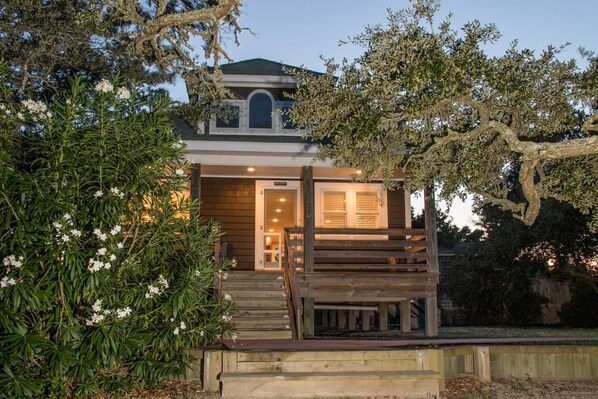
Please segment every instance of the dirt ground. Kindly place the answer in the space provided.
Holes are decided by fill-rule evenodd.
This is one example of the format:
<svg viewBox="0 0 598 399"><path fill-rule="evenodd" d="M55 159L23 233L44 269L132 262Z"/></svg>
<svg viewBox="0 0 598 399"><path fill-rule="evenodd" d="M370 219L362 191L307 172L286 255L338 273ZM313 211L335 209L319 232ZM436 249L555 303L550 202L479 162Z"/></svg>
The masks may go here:
<svg viewBox="0 0 598 399"><path fill-rule="evenodd" d="M447 382L446 391L441 393L441 399L525 399L532 398L555 399L581 399L598 398L598 381L576 381L572 382L554 381L541 381L506 379L496 379L488 383L483 383L472 377L461 377Z"/></svg>
<svg viewBox="0 0 598 399"><path fill-rule="evenodd" d="M483 383L472 377L461 377L448 381L445 391L441 393L440 399L526 399L530 398L555 399L583 399L598 398L598 381L555 382L508 379L498 379L488 383ZM154 389L137 391L130 394L125 398L138 399L217 399L219 395L202 392L200 385L181 382L167 382Z"/></svg>

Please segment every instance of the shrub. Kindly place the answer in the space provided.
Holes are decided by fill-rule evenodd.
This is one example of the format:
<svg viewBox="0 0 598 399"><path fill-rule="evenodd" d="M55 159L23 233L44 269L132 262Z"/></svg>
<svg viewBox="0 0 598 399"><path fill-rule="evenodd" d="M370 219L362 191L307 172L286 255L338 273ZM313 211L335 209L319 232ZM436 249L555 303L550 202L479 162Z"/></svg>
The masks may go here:
<svg viewBox="0 0 598 399"><path fill-rule="evenodd" d="M223 298L212 298L211 289L215 274L225 272L229 264L213 264L213 244L219 233L218 226L188 215L198 205L182 195L188 181L184 171L183 144L173 133L167 113L170 104L164 97L150 96L116 79L91 85L74 80L71 90L47 103L30 101L14 102L3 83L0 110L0 259L3 263L0 273L0 397L32 396L43 397L85 396L97 390L115 390L136 382L151 382L182 373L190 360L185 348L212 343L231 331L228 321L232 305Z"/></svg>

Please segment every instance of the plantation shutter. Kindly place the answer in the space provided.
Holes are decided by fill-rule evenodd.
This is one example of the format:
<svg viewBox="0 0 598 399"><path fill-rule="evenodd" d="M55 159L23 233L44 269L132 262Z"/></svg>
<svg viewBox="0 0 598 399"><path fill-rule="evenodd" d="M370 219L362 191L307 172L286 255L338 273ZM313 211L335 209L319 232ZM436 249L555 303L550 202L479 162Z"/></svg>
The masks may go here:
<svg viewBox="0 0 598 399"><path fill-rule="evenodd" d="M370 191L357 191L355 194L355 228L380 228L380 215L378 193Z"/></svg>
<svg viewBox="0 0 598 399"><path fill-rule="evenodd" d="M347 193L342 191L323 191L323 227L330 228L347 228Z"/></svg>

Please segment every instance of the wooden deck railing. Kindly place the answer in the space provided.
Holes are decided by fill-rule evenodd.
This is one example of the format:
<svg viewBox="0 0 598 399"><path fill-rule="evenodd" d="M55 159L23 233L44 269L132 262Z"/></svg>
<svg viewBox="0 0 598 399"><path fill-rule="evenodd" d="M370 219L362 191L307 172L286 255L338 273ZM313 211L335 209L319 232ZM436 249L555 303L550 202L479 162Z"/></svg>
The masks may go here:
<svg viewBox="0 0 598 399"><path fill-rule="evenodd" d="M335 304L352 303L389 302L411 298L422 298L436 295L436 285L438 281L438 272L431 267L432 249L427 231L423 229L333 229L315 228L313 239L306 241L303 228L285 228L285 251L284 266L285 284L295 337L301 339L304 331L307 327L302 325L304 316L303 297L314 299L319 303ZM306 261L307 241L312 243L313 262Z"/></svg>
<svg viewBox="0 0 598 399"><path fill-rule="evenodd" d="M287 299L294 339L303 339L303 328L302 324L303 316L303 304L299 288L296 272L296 268L293 263L286 261L289 259L295 259L296 253L299 253L299 247L296 240L291 239L291 235L287 229L285 229L284 251L285 255L284 270L284 278L285 292Z"/></svg>

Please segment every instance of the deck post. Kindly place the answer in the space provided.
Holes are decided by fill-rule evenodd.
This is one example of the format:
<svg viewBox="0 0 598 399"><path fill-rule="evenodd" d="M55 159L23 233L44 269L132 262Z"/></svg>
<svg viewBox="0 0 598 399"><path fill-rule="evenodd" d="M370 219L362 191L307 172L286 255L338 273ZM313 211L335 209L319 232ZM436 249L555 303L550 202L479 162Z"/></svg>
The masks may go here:
<svg viewBox="0 0 598 399"><path fill-rule="evenodd" d="M474 347L474 361L475 373L480 381L491 381L491 373L490 354L490 350L488 346Z"/></svg>
<svg viewBox="0 0 598 399"><path fill-rule="evenodd" d="M314 232L315 226L314 184L313 177L313 166L303 166L303 190L304 224L304 266L305 272L313 272L314 268L314 244L315 236Z"/></svg>
<svg viewBox="0 0 598 399"><path fill-rule="evenodd" d="M190 184L190 196L192 200L197 201L197 206L194 206L191 210L191 217L195 217L200 215L199 203L200 199L201 189L201 164L197 163L193 163L190 168L191 173Z"/></svg>
<svg viewBox="0 0 598 399"><path fill-rule="evenodd" d="M348 330L352 331L356 329L357 313L358 311L353 310L349 310L348 313L348 322L347 324Z"/></svg>
<svg viewBox="0 0 598 399"><path fill-rule="evenodd" d="M370 331L370 311L366 310L362 310L360 315L362 324L362 331Z"/></svg>
<svg viewBox="0 0 598 399"><path fill-rule="evenodd" d="M378 317L379 331L387 331L388 329L388 304L385 302L382 302L378 303Z"/></svg>
<svg viewBox="0 0 598 399"><path fill-rule="evenodd" d="M314 298L304 297L303 312L304 337L309 338L314 337L315 333L314 323L315 319Z"/></svg>
<svg viewBox="0 0 598 399"><path fill-rule="evenodd" d="M428 247L428 263L430 272L439 272L438 249L436 215L434 190L433 186L424 190L425 220L425 227L427 231ZM438 336L437 300L437 296L434 292L434 297L425 297L425 332L426 336Z"/></svg>
<svg viewBox="0 0 598 399"><path fill-rule="evenodd" d="M400 329L401 333L407 333L411 332L411 304L410 300L404 300L400 302Z"/></svg>

